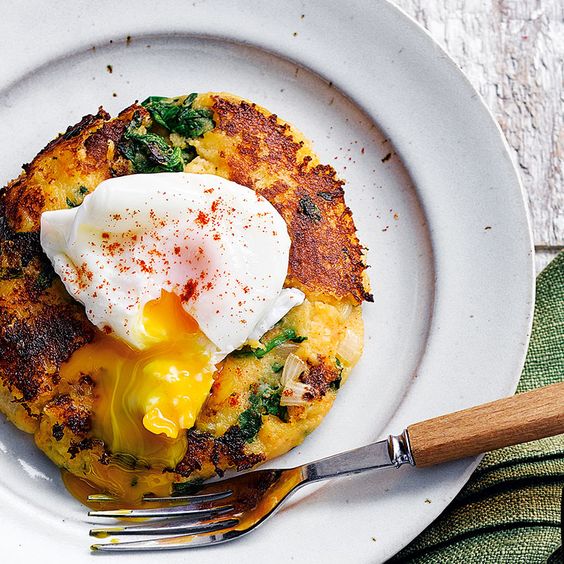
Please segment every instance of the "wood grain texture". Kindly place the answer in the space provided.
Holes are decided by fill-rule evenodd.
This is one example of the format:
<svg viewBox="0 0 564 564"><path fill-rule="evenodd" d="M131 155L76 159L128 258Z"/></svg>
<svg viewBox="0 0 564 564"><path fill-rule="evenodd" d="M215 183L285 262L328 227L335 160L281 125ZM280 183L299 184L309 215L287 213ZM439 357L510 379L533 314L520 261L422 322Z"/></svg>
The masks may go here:
<svg viewBox="0 0 564 564"><path fill-rule="evenodd" d="M564 78L564 1L558 0L392 0L401 8L423 25L440 44L444 46L484 98L503 130L518 164L529 201L535 242L544 257L556 254L557 247L564 244ZM539 260L536 266L541 267L546 260Z"/></svg>
<svg viewBox="0 0 564 564"><path fill-rule="evenodd" d="M416 466L423 467L467 457L512 445L564 433L564 382L514 396L425 421L407 427L409 441Z"/></svg>

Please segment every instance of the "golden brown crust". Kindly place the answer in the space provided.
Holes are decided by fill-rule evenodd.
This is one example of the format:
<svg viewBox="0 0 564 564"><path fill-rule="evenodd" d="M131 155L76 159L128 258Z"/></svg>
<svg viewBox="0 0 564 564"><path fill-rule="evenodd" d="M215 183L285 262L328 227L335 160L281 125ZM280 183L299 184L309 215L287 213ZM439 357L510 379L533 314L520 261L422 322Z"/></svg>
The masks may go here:
<svg viewBox="0 0 564 564"><path fill-rule="evenodd" d="M173 471L181 476L187 478L197 474L209 476L215 473L222 477L226 468L234 468L239 471L246 470L266 460L265 453L255 453L248 450L246 440L239 426L233 425L222 435L216 438L207 433L198 432L194 429L187 432L188 444L186 454Z"/></svg>
<svg viewBox="0 0 564 564"><path fill-rule="evenodd" d="M52 270L51 265L41 252L37 233L15 233L8 225L5 210L0 203L0 249L2 254L3 276L0 282L0 384L20 406L14 416L17 421L19 415L25 420L39 416L43 404L56 392L60 365L76 350L92 339L93 328L86 318L80 305L70 299ZM25 427L27 421L22 421L20 425Z"/></svg>
<svg viewBox="0 0 564 564"><path fill-rule="evenodd" d="M275 114L269 114L254 104L231 97L213 95L211 107L216 123L214 134L222 133L233 139L234 150L219 156L227 167L230 179L257 191L270 201L286 221L292 242L289 261L289 270L286 285L303 289L310 296L333 296L337 301L346 300L357 305L364 300L372 301L372 297L365 287L363 273L366 267L363 260L363 250L358 240L351 211L344 203L343 182L337 178L335 170L330 166L312 163L312 157L303 153L304 141L297 141L289 125L280 121Z"/></svg>
<svg viewBox="0 0 564 564"><path fill-rule="evenodd" d="M109 456L104 447L103 442L91 436L91 420L95 389L93 380L87 375L81 375L76 382L61 382L57 395L43 407L38 429L35 433L36 444L59 466L79 475L94 465L103 466L108 464Z"/></svg>
<svg viewBox="0 0 564 564"><path fill-rule="evenodd" d="M87 193L93 191L100 182L110 177L132 172L131 166L116 150L116 146L123 135L125 128L130 121L134 111L146 112L141 106L133 105L122 112L117 118L113 119L102 109L95 115L87 115L77 124L68 128L66 132L52 141L35 157L31 163L24 166L24 171L3 190L1 195L2 203L9 226L16 232L38 231L41 213L47 210L67 208L69 201L77 203L78 190L83 189L82 197Z"/></svg>
<svg viewBox="0 0 564 564"><path fill-rule="evenodd" d="M139 108L133 105L113 120L102 109L95 115L88 115L46 146L0 194L0 384L4 395L10 395L13 401L19 403L19 409L5 409L19 426L27 429L36 425L31 419L37 418L43 407L57 392L59 368L74 351L93 339L94 329L85 316L82 306L69 297L42 251L39 241L39 223L42 210L68 207L69 203L77 204L86 192L93 190L99 182L121 171L131 171L130 166L115 149L133 112Z"/></svg>
<svg viewBox="0 0 564 564"><path fill-rule="evenodd" d="M340 371L333 361L333 364L326 358L321 358L317 364L309 364L309 370L302 376L301 381L308 386L309 390L304 397L309 400L313 400L321 398L326 395L332 385L336 390L340 385Z"/></svg>

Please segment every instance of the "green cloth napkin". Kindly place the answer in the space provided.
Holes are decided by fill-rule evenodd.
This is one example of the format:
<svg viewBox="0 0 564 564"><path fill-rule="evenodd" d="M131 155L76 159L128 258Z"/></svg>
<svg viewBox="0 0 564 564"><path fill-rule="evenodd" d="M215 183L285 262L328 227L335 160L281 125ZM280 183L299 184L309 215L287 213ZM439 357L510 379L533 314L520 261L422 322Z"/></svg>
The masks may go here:
<svg viewBox="0 0 564 564"><path fill-rule="evenodd" d="M545 563L561 543L561 503L564 484L564 434L555 437L494 451L485 456L468 483L441 516L407 547L389 561L421 564L462 562L466 564L513 563ZM532 334L525 365L517 392L522 392L564 380L564 251L538 276L536 301ZM561 558L554 556L550 562L564 562Z"/></svg>

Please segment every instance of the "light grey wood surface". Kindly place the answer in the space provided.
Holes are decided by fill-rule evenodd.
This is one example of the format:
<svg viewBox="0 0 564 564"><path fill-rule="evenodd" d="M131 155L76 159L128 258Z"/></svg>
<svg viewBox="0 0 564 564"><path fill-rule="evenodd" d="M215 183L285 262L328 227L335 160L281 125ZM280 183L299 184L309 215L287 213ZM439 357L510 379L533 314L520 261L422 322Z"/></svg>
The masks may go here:
<svg viewBox="0 0 564 564"><path fill-rule="evenodd" d="M451 55L480 93L505 133L521 175L528 197L536 250L536 265L539 272L564 246L564 0L392 0L401 8L426 28L430 33Z"/></svg>

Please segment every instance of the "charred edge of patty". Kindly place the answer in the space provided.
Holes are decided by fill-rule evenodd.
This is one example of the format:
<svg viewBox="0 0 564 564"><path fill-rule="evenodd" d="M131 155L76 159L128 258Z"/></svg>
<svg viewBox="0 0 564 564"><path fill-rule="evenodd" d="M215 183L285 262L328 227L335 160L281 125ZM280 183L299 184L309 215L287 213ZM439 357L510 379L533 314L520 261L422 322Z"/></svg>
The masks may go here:
<svg viewBox="0 0 564 564"><path fill-rule="evenodd" d="M6 208L2 192L0 194L0 263L2 271L7 271L6 274L13 274L12 278L23 274L23 269L29 265L34 258L41 257L43 262L49 262L43 253L40 243L38 232L16 232L10 227L6 212ZM0 274L0 279L6 279L7 275L1 276Z"/></svg>
<svg viewBox="0 0 564 564"><path fill-rule="evenodd" d="M57 423L53 424L52 433L56 440L61 440L64 435L64 428L68 429L74 436L86 438L91 429L91 413L71 398L70 394L62 394L54 398L50 403L49 408L57 413Z"/></svg>
<svg viewBox="0 0 564 564"><path fill-rule="evenodd" d="M231 180L256 190L266 197L285 219L292 242L289 265L288 283L299 283L321 293L327 291L339 299L350 299L357 304L364 300L373 301L372 294L365 288L363 273L366 268L363 251L356 234L351 211L344 202L343 182L337 178L335 170L327 165L310 166L311 157L300 158L297 153L303 146L303 142L294 140L289 124L280 123L274 114L266 115L253 104L243 101L233 101L220 96L213 96L213 107L216 129L231 137L239 137L237 149L232 156L226 157ZM270 165L272 172L288 173L293 179L294 188L280 180L265 188L258 187L252 175L266 164Z"/></svg>
<svg viewBox="0 0 564 564"><path fill-rule="evenodd" d="M24 168L25 172L0 193L0 279L22 279L11 291L12 296L3 296L5 305L0 307L0 377L5 385L17 395L22 395L14 401L33 402L44 392L49 394L55 390L60 366L78 349L93 339L95 330L93 325L88 321L80 304L72 300L60 284L48 300L44 298L56 275L40 244L38 230L27 232L17 232L11 226L10 218L16 218L22 195L26 192L27 177L48 153L56 153L59 148L77 151L82 144L89 159L95 162L105 159L110 141L118 144L133 113L141 107L134 104L119 114L118 118L108 121L111 117L102 109L95 115L87 115L48 145ZM127 174L130 170L129 165L118 153L108 175ZM30 214L34 209L39 214L44 202L39 191L32 194L38 200L29 206ZM68 147L74 141L77 147Z"/></svg>
<svg viewBox="0 0 564 564"><path fill-rule="evenodd" d="M188 477L194 472L201 471L207 461L211 461L218 476L223 476L225 469L229 467L234 467L239 471L248 469L266 460L265 454L250 453L246 452L246 439L239 426L235 425L228 429L224 435L216 438L207 433L202 433L192 429L187 432L188 445L185 455L173 471L184 477Z"/></svg>
<svg viewBox="0 0 564 564"><path fill-rule="evenodd" d="M58 381L58 369L75 351L92 340L94 333L93 329L85 323L80 314L80 306L70 303L42 307L29 319L20 319L10 310L0 306L0 374L5 385L10 389L15 389L21 394L24 401L33 401L46 387L52 389Z"/></svg>
<svg viewBox="0 0 564 564"><path fill-rule="evenodd" d="M86 181L93 176L98 180L132 173L131 163L115 148L112 154L108 152L110 144L117 145L122 138L134 111L147 111L134 104L120 113L114 120L102 109L95 115L90 114L84 117L76 124L68 128L66 132L47 144L24 169L20 176L9 183L3 191L2 196L5 204L7 221L18 230L27 222L26 231L39 231L40 215L47 207L53 188L45 177L57 161L67 163L67 169L63 171L62 186L65 187L65 180L73 184L82 178Z"/></svg>
<svg viewBox="0 0 564 564"><path fill-rule="evenodd" d="M121 111L116 118L112 118L111 115L100 106L96 114L88 114L82 117L76 124L68 126L65 132L49 142L36 156L31 163L24 164L22 168L27 172L31 167L35 160L54 149L59 145L73 138L77 137L94 126L101 125L99 129L94 130L92 134L86 138L84 143L87 153L94 157L102 158L106 155L107 141L111 140L116 143L121 139L134 111L139 110L146 113L144 108L135 103Z"/></svg>
<svg viewBox="0 0 564 564"><path fill-rule="evenodd" d="M100 106L96 115L88 114L82 117L80 121L73 125L68 126L65 132L49 142L36 156L34 160L55 148L63 142L79 135L98 121L103 121L111 119L111 116ZM33 162L32 163L24 164L22 168L27 172Z"/></svg>
<svg viewBox="0 0 564 564"><path fill-rule="evenodd" d="M320 358L319 363L315 365L309 364L309 369L303 373L299 380L308 386L308 391L304 393L303 399L307 401L313 401L324 397L333 384L339 381L341 375L339 368L326 363L326 358Z"/></svg>
<svg viewBox="0 0 564 564"><path fill-rule="evenodd" d="M3 207L0 201L0 261L3 266L4 280L11 280L13 284L10 294L2 296L0 308L0 377L5 386L21 398L13 397L17 401L34 401L41 393L53 390L58 381L58 369L74 351L93 339L94 327L87 321L81 305L69 299L62 287L50 290L55 274L48 260L41 250L38 233L16 233L8 226Z"/></svg>
<svg viewBox="0 0 564 564"><path fill-rule="evenodd" d="M120 162L118 158L110 170L112 176L120 176L132 173L131 165L119 149L120 144L128 126L136 112L144 119L148 119L149 115L148 111L143 107L135 103L120 112L117 117L106 122L98 129L92 133L85 139L84 144L87 154L96 159L101 159L105 158L109 141L113 142L118 152L118 156L124 159Z"/></svg>

